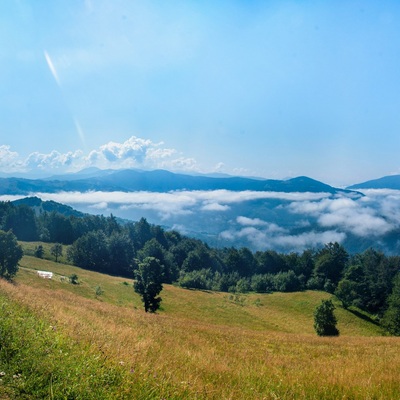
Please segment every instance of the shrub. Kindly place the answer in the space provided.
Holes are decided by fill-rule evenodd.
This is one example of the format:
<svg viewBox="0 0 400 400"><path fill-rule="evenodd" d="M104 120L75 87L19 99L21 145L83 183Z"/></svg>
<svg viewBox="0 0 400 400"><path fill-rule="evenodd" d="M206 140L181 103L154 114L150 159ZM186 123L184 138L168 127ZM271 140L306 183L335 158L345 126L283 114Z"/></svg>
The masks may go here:
<svg viewBox="0 0 400 400"><path fill-rule="evenodd" d="M35 254L35 257L42 259L44 255L44 249L42 245L38 245L35 249L34 256Z"/></svg>
<svg viewBox="0 0 400 400"><path fill-rule="evenodd" d="M245 278L241 278L236 284L235 291L239 293L245 293L250 291L251 289L251 287L249 279Z"/></svg>
<svg viewBox="0 0 400 400"><path fill-rule="evenodd" d="M212 289L212 272L208 269L202 269L200 270L195 270L188 272L182 272L178 281L178 285L185 288L200 289Z"/></svg>
<svg viewBox="0 0 400 400"><path fill-rule="evenodd" d="M70 283L75 285L79 283L78 280L78 278L77 274L71 274L69 278Z"/></svg>

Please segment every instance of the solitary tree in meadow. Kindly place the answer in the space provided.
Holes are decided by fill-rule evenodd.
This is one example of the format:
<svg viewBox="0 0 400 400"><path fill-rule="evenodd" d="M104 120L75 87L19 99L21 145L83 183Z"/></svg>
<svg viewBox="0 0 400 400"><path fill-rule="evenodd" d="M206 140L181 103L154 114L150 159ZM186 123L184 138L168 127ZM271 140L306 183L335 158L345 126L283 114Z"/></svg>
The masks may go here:
<svg viewBox="0 0 400 400"><path fill-rule="evenodd" d="M134 291L140 295L144 304L145 312L150 312L154 313L160 307L161 297L158 296L162 289L162 267L158 259L153 257L146 257L142 262L138 264L138 268L135 272L136 281L134 283Z"/></svg>
<svg viewBox="0 0 400 400"><path fill-rule="evenodd" d="M58 262L58 257L62 256L63 252L62 245L58 243L55 243L51 248L51 254L55 257L55 261Z"/></svg>
<svg viewBox="0 0 400 400"><path fill-rule="evenodd" d="M18 271L18 264L23 255L23 251L20 245L18 244L16 236L10 231L6 232L0 230L0 277L8 279L12 279Z"/></svg>
<svg viewBox="0 0 400 400"><path fill-rule="evenodd" d="M331 300L322 300L321 304L315 309L314 316L314 328L318 336L338 336L339 332L336 326L337 322L336 316L334 315L334 311L335 307Z"/></svg>
<svg viewBox="0 0 400 400"><path fill-rule="evenodd" d="M38 245L35 249L34 256L35 254L35 257L39 258L43 258L44 254L44 249L42 245Z"/></svg>

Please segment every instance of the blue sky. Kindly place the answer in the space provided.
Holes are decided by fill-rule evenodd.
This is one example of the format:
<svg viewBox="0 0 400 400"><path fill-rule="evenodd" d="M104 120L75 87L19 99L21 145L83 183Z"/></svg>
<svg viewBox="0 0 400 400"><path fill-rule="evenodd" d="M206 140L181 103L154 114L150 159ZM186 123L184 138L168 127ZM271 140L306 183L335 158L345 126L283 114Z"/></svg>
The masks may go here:
<svg viewBox="0 0 400 400"><path fill-rule="evenodd" d="M93 166L104 168L139 167L258 176L277 179L306 175L333 185L345 185L400 172L400 2L396 1L200 1L69 0L65 1L4 0L0 5L0 173L51 174Z"/></svg>

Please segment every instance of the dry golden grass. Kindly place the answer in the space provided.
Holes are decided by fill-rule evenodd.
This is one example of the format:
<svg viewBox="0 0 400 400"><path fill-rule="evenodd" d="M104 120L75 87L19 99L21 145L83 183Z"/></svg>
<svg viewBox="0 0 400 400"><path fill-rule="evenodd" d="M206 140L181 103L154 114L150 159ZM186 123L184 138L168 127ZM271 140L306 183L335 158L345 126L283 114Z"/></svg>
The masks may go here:
<svg viewBox="0 0 400 400"><path fill-rule="evenodd" d="M163 311L155 316L142 311L139 300L132 288L122 284L124 280L81 270L77 271L83 285L74 286L57 281L43 281L28 270L20 271L16 286L0 281L0 289L15 301L28 307L80 346L90 346L93 351L103 355L126 374L120 389L120 398L141 398L141 384L154 387L154 398L257 399L400 399L400 338L360 336L360 334L377 335L378 329L363 321L343 310L338 310L340 338L319 338L313 332L312 309L327 294L317 292L289 294L235 296L227 294L190 291L166 285L163 293ZM42 265L66 275L77 270L72 267L49 264ZM101 283L108 298L95 298L92 287ZM37 261L26 257L21 264L29 268Z"/></svg>

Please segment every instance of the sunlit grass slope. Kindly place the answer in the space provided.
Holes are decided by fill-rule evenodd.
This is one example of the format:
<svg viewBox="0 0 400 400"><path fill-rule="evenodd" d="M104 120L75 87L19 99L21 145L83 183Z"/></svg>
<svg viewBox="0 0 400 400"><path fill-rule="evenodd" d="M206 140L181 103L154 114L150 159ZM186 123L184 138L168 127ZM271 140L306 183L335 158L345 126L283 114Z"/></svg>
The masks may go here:
<svg viewBox="0 0 400 400"><path fill-rule="evenodd" d="M107 276L66 265L24 256L15 284L0 282L2 325L11 320L21 322L7 327L9 331L23 329L26 340L19 348L33 347L32 336L43 343L29 357L29 351L19 355L15 348L13 362L0 361L0 368L4 369L3 390L11 398L189 399L400 399L398 380L400 368L400 338L380 337L381 332L377 326L337 306L338 327L342 335L337 338L318 338L313 331L313 311L320 300L331 296L321 292L258 294L242 295L186 290L166 284L162 293L162 310L156 315L144 313L140 300L127 279ZM54 280L38 278L35 269L55 272ZM79 278L79 285L73 285L63 278L75 273ZM29 385L41 388L40 395L29 394ZM73 396L68 397L68 387L74 388ZM89 392L88 386L94 386L96 394ZM41 379L42 386L33 383ZM29 324L24 329L22 322Z"/></svg>

